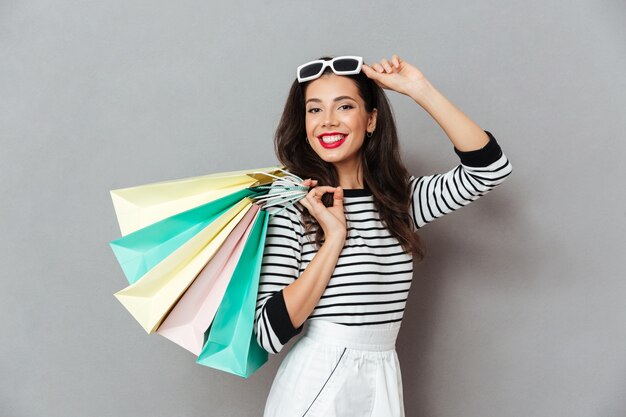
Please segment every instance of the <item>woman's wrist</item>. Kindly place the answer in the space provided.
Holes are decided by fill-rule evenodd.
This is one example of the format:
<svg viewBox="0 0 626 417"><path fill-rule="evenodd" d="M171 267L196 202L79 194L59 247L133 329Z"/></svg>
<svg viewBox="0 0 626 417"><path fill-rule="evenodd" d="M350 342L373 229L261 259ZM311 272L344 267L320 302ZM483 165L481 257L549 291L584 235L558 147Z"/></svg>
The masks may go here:
<svg viewBox="0 0 626 417"><path fill-rule="evenodd" d="M417 83L414 83L409 91L409 96L418 104L425 108L435 95L438 94L438 91L425 77L423 80Z"/></svg>
<svg viewBox="0 0 626 417"><path fill-rule="evenodd" d="M325 239L324 244L329 244L334 247L341 248L342 248L345 242L346 238L346 233L344 232L331 232L333 233L325 234Z"/></svg>

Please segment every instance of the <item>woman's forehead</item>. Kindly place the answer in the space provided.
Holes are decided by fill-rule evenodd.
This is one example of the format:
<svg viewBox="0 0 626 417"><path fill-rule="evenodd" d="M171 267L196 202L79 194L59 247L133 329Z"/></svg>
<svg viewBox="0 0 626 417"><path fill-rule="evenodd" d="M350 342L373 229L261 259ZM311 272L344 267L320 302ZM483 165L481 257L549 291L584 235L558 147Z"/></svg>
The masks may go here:
<svg viewBox="0 0 626 417"><path fill-rule="evenodd" d="M342 96L350 96L357 100L358 100L359 93L357 85L355 81L348 77L342 76L338 76L334 74L325 75L309 83L305 92L305 101L314 98L322 100L332 100L337 97Z"/></svg>

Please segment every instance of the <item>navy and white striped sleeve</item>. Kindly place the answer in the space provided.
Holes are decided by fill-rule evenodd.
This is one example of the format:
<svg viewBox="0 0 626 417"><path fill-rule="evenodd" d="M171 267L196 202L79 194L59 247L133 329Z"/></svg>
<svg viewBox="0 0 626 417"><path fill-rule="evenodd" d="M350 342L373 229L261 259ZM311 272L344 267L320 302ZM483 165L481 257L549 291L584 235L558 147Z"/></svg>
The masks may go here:
<svg viewBox="0 0 626 417"><path fill-rule="evenodd" d="M303 229L299 220L299 214L294 207L290 205L280 213L269 217L264 251L261 268L254 324L257 341L261 347L270 353L278 353L290 339L302 331L303 325L296 329L290 319L283 295L283 289L298 278L300 267ZM282 184L282 180L277 180L273 184ZM272 194L272 188L268 193Z"/></svg>
<svg viewBox="0 0 626 417"><path fill-rule="evenodd" d="M481 149L469 151L461 151L454 147L455 151L462 163L446 173L418 177L410 176L411 192L411 215L414 221L414 227L418 229L438 218L468 204L484 195L506 179L512 171L512 166L491 132L484 130L489 137L489 142Z"/></svg>

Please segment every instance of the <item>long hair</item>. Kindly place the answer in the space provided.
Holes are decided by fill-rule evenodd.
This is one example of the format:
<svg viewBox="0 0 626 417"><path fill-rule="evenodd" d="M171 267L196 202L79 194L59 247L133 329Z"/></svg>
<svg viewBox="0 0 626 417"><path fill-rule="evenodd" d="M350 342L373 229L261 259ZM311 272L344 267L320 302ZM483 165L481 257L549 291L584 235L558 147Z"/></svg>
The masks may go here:
<svg viewBox="0 0 626 417"><path fill-rule="evenodd" d="M405 252L411 252L418 261L422 261L426 253L418 235L412 228L412 220L410 214L410 193L409 174L400 157L398 138L392 109L384 92L377 84L363 73L352 75L343 75L355 81L368 114L377 109L376 129L371 137L365 136L363 144L359 152L365 188L372 192L375 206L379 212L380 218L392 236L396 237ZM339 182L338 175L334 165L321 159L306 141L307 135L305 121L306 112L305 101L305 92L310 81L300 84L296 78L291 86L281 118L274 137L274 149L278 159L288 170L302 178L310 178L317 179L319 185L333 185ZM300 204L294 204L302 214L303 225L307 234L315 229L315 244L319 250L323 236L323 230L305 207ZM327 208L333 205L333 194L327 193L322 196L322 202ZM318 59L329 60L333 57L323 57ZM323 75L332 71L326 68Z"/></svg>

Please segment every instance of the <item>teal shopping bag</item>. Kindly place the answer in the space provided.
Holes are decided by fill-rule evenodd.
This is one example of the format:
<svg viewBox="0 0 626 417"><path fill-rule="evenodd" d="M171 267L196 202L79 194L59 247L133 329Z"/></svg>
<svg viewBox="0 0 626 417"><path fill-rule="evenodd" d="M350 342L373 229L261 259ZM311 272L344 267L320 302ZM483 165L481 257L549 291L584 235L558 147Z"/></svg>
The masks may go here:
<svg viewBox="0 0 626 417"><path fill-rule="evenodd" d="M164 219L110 242L113 251L129 283L133 284L137 281L156 265L197 234L245 197L261 195L265 192L248 188L234 192L215 200Z"/></svg>
<svg viewBox="0 0 626 417"><path fill-rule="evenodd" d="M261 265L265 242L269 213L259 209L250 234L211 326L208 331L208 338L197 360L199 364L228 372L247 378L264 364L268 359L268 352L258 345L253 328Z"/></svg>

